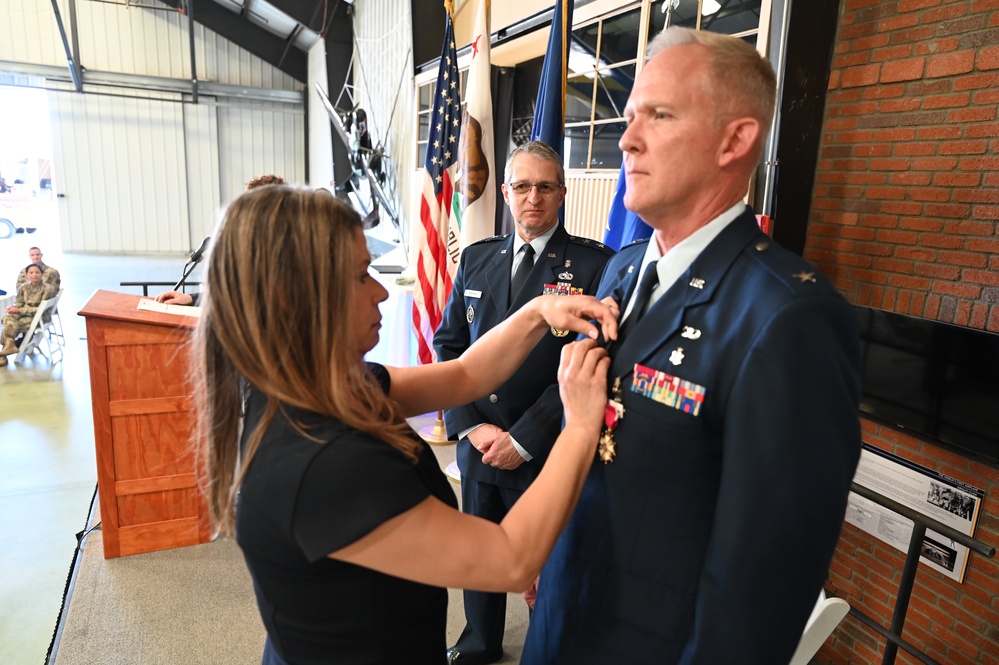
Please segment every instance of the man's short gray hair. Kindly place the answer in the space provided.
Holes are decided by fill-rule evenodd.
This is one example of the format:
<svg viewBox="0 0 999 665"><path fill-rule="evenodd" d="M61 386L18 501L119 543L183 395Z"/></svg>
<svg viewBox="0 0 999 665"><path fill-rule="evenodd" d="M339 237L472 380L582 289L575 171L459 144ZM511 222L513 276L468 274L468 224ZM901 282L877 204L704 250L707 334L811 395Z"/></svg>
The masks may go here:
<svg viewBox="0 0 999 665"><path fill-rule="evenodd" d="M776 76L769 62L758 53L752 45L738 38L714 32L677 27L669 27L654 38L647 48L647 61L668 48L688 44L699 44L709 50L707 63L710 76L701 83L716 105L718 123L724 123L738 117L751 116L760 123L761 131L758 141L758 157L762 156L763 145L773 120L776 96Z"/></svg>
<svg viewBox="0 0 999 665"><path fill-rule="evenodd" d="M512 176L512 167L515 156L519 154L528 154L536 158L551 162L556 166L559 185L564 185L565 181L564 168L561 159L556 151L546 143L539 141L532 141L516 148L507 158L504 175L504 182L509 184Z"/></svg>

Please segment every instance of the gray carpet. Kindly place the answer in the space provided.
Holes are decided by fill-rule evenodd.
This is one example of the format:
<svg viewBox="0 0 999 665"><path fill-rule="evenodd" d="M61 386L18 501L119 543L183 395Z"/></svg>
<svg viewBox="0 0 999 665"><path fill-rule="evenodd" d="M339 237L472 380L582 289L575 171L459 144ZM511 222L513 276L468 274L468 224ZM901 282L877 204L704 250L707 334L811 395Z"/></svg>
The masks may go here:
<svg viewBox="0 0 999 665"><path fill-rule="evenodd" d="M259 663L265 636L255 603L250 579L237 546L232 540L104 560L101 533L97 530L85 538L76 579L69 597L64 624L51 661L55 665L246 665ZM520 594L509 594L504 665L519 663L529 615ZM450 590L447 643L453 645L464 625L462 594L459 590ZM432 446L443 468L454 459L454 445ZM434 420L412 419L417 431Z"/></svg>
<svg viewBox="0 0 999 665"><path fill-rule="evenodd" d="M55 665L101 664L106 665L243 664L259 662L265 635L254 601L251 582L234 541L225 540L194 546L105 560L100 531L89 535L82 552L79 572L71 595L64 628L55 653Z"/></svg>

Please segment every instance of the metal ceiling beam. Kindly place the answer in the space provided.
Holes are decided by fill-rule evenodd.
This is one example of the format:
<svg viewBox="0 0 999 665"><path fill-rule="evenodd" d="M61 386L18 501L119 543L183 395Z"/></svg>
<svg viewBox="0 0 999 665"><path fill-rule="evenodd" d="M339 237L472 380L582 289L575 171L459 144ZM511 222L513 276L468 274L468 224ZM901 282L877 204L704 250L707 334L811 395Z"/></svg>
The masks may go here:
<svg viewBox="0 0 999 665"><path fill-rule="evenodd" d="M285 41L285 49L281 57L281 62L283 62L288 53L294 49L294 42L302 31L304 27L301 23L298 23L295 28Z"/></svg>
<svg viewBox="0 0 999 665"><path fill-rule="evenodd" d="M172 78L87 70L82 72L82 82L90 86L106 86L171 93L191 94L190 81ZM201 81L199 85L200 95L228 99L235 99L305 106L305 91L280 90ZM47 80L63 82L72 80L64 68L51 65L42 65L0 60L0 72L43 78Z"/></svg>
<svg viewBox="0 0 999 665"><path fill-rule="evenodd" d="M257 26L215 2L199 2L196 22L247 50L300 82L307 82L307 57L305 53L296 48L286 49L285 40ZM182 0L159 0L168 6L179 8Z"/></svg>
<svg viewBox="0 0 999 665"><path fill-rule="evenodd" d="M304 26L318 33L322 33L324 27L322 23L322 14L324 3L329 9L330 14L336 12L340 0L268 0L269 4L280 10Z"/></svg>
<svg viewBox="0 0 999 665"><path fill-rule="evenodd" d="M71 49L69 43L58 5L57 0L51 0L52 5L57 25L66 55L71 78L76 92L82 92L82 81L81 68L76 55L78 52L78 42L75 27L75 0L70 0L71 20L71 28L73 32L73 49Z"/></svg>
<svg viewBox="0 0 999 665"><path fill-rule="evenodd" d="M198 104L198 79L196 61L194 14L194 10L195 0L188 0L187 6L189 35L189 44L191 67L191 71L192 93L193 103Z"/></svg>

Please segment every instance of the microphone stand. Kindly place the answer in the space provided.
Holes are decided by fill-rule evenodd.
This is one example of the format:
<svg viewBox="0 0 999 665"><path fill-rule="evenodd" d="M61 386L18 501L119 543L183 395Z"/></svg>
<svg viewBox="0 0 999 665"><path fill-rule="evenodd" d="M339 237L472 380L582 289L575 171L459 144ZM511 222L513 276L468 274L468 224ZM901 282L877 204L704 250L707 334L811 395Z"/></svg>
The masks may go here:
<svg viewBox="0 0 999 665"><path fill-rule="evenodd" d="M174 291L179 290L185 283L189 275L202 259L206 248L211 237L206 237L202 242L201 246L191 254L185 266L181 279L177 282L173 288Z"/></svg>
<svg viewBox="0 0 999 665"><path fill-rule="evenodd" d="M185 266L181 279L177 282L173 288L174 291L180 290L182 286L184 286L187 279L190 274L197 265L199 261L190 261Z"/></svg>

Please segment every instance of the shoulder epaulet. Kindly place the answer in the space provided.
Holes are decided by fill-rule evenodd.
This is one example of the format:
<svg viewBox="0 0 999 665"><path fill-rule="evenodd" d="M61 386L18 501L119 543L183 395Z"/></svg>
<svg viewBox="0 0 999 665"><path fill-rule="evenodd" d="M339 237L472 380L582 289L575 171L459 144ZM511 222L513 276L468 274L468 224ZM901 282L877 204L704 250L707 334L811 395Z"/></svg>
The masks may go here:
<svg viewBox="0 0 999 665"><path fill-rule="evenodd" d="M760 235L747 245L746 250L749 255L760 261L776 278L794 291L808 290L819 284L825 287L831 287L827 277L814 266L802 257L781 247L768 237Z"/></svg>
<svg viewBox="0 0 999 665"><path fill-rule="evenodd" d="M613 249L599 241L594 240L590 238L570 235L568 237L569 242L578 245L590 247L598 250L610 255L614 253Z"/></svg>
<svg viewBox="0 0 999 665"><path fill-rule="evenodd" d="M469 247L477 245L489 243L498 241L502 241L508 238L510 234L508 233L481 239L470 244Z"/></svg>
<svg viewBox="0 0 999 665"><path fill-rule="evenodd" d="M650 237L646 237L644 238L640 238L633 241L624 247L629 247L641 244L645 244L649 242Z"/></svg>

